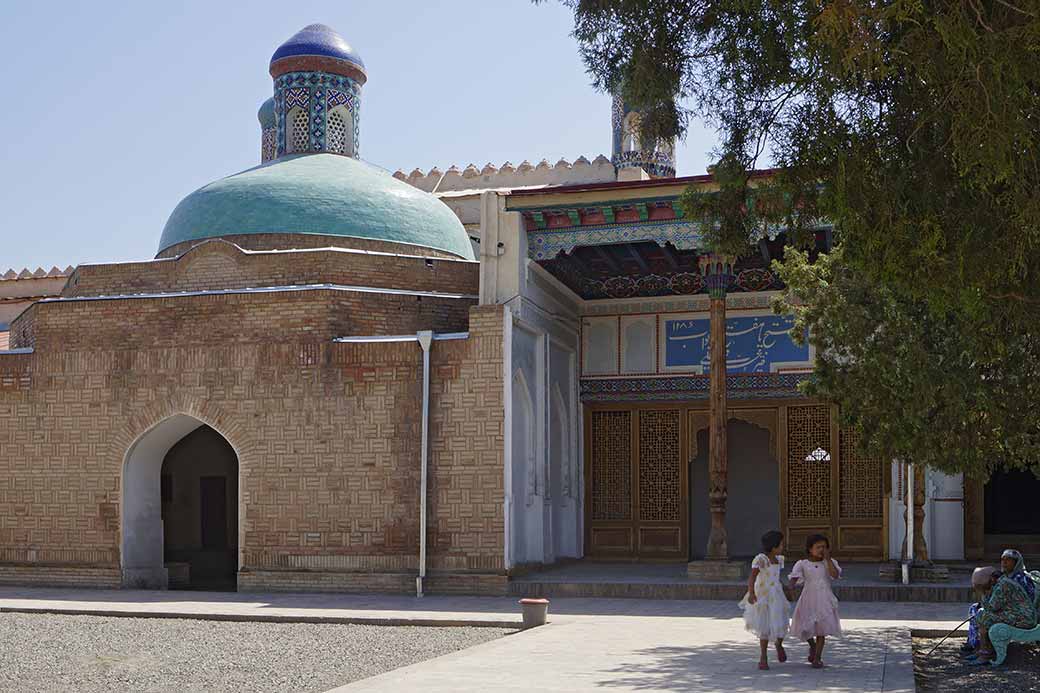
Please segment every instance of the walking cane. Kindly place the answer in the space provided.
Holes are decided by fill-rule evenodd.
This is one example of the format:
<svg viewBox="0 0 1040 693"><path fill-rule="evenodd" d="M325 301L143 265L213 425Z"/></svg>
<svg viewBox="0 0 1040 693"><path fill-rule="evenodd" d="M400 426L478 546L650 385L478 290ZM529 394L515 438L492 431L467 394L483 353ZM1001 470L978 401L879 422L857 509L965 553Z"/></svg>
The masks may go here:
<svg viewBox="0 0 1040 693"><path fill-rule="evenodd" d="M930 657L939 646L960 629L964 625L970 621L972 617L970 616L963 621L949 633L944 637L940 641L932 650L927 653L926 657Z"/></svg>

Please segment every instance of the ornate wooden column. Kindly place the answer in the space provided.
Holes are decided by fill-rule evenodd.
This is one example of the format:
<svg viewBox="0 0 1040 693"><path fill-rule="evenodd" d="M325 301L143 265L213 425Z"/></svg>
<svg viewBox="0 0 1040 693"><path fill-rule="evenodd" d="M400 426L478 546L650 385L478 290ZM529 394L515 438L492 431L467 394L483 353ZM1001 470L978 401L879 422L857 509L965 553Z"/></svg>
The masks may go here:
<svg viewBox="0 0 1040 693"><path fill-rule="evenodd" d="M724 561L729 559L725 518L728 494L727 407L726 375L727 371L726 346L726 293L733 276L733 258L712 253L700 258L700 265L710 297L710 406L709 451L709 509L711 516L711 525L706 552L706 559Z"/></svg>
<svg viewBox="0 0 1040 693"><path fill-rule="evenodd" d="M922 465L914 465L914 490L913 507L914 537L914 563L926 564L930 563L924 529L926 493L925 482L926 484L925 470Z"/></svg>

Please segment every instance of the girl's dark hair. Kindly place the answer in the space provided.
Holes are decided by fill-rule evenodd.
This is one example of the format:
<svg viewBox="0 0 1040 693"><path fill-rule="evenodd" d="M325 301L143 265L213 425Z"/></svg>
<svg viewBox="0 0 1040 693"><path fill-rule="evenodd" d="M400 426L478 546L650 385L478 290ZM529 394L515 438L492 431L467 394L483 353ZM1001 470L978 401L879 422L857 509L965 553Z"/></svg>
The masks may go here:
<svg viewBox="0 0 1040 693"><path fill-rule="evenodd" d="M812 547L817 543L821 542L825 543L828 548L830 548L829 539L825 535L819 534L812 534L807 537L806 542L806 550L807 554L811 553Z"/></svg>
<svg viewBox="0 0 1040 693"><path fill-rule="evenodd" d="M780 545L784 540L784 536L782 532L776 530L772 530L765 533L761 538L761 543L763 552L767 553Z"/></svg>

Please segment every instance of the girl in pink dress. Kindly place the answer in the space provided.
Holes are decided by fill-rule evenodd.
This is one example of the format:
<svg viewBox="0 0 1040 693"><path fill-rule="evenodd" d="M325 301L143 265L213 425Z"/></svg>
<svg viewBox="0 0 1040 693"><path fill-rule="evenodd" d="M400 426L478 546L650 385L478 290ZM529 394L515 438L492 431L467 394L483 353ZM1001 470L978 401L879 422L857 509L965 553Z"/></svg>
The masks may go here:
<svg viewBox="0 0 1040 693"><path fill-rule="evenodd" d="M838 602L831 589L831 580L840 578L841 568L830 556L829 541L824 535L815 534L808 537L806 547L809 558L799 560L794 566L789 576L791 587L801 584L803 589L794 611L790 628L791 635L806 640L810 647L809 661L814 668L823 668L822 655L826 636L841 636L841 627L838 612Z"/></svg>

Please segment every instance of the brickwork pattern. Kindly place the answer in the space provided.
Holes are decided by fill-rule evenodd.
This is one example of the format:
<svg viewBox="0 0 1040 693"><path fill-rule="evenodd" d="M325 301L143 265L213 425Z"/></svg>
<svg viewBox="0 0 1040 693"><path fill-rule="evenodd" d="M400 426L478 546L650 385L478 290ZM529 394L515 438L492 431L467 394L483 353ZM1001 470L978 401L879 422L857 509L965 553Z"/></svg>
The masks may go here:
<svg viewBox="0 0 1040 693"><path fill-rule="evenodd" d="M112 585L119 582L121 473L127 449L154 425L175 414L188 414L222 433L239 456L241 582L247 589L413 589L417 547L421 408L421 350L417 343L333 344L336 336L470 330L469 340L433 342L432 353L429 569L501 576L504 549L502 308L474 306L471 300L317 290L136 299L68 301L36 304L14 325L14 340L34 353L0 355L0 582L37 582L43 575L54 584ZM184 276L202 282L242 266L242 259L223 266L220 253L206 252ZM96 270L111 277L134 274L121 265ZM443 587L485 584L477 577L469 583L446 580Z"/></svg>
<svg viewBox="0 0 1040 693"><path fill-rule="evenodd" d="M314 250L308 251L253 254L243 252L238 246L224 240L211 240L193 247L177 258L163 261L81 266L71 276L61 295L68 297L233 289L330 283L344 285L477 295L479 280L479 264L471 261L449 260L414 255L393 255Z"/></svg>
<svg viewBox="0 0 1040 693"><path fill-rule="evenodd" d="M362 238L313 234L285 233L269 233L267 234L247 234L227 236L226 240L248 250L277 250L322 248L326 247L343 248L439 258L458 258L454 254L444 251L403 243ZM161 251L156 257L161 258L171 258L181 255L193 247L207 241L193 240L176 244Z"/></svg>

